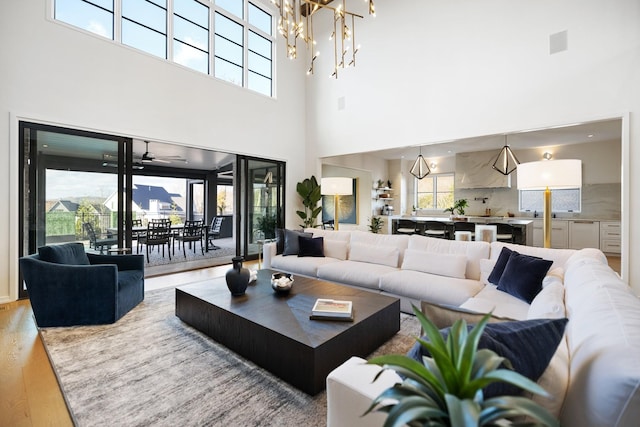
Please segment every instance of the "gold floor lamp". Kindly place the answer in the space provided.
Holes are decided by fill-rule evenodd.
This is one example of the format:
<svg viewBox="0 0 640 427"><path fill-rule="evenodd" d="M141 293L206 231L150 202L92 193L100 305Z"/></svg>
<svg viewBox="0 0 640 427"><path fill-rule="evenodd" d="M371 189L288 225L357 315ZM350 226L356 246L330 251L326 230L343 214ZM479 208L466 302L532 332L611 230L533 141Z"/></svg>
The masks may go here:
<svg viewBox="0 0 640 427"><path fill-rule="evenodd" d="M330 177L326 178L321 178L321 195L334 196L334 229L339 230L339 196L346 195L353 195L352 185L353 181L352 178L340 177Z"/></svg>
<svg viewBox="0 0 640 427"><path fill-rule="evenodd" d="M564 189L572 189L581 188L582 183L581 160L569 159L561 160L546 160L518 164L517 169L517 184L518 190L544 190L543 230L544 242L544 248L551 248L551 215L552 211L551 198L551 190Z"/></svg>

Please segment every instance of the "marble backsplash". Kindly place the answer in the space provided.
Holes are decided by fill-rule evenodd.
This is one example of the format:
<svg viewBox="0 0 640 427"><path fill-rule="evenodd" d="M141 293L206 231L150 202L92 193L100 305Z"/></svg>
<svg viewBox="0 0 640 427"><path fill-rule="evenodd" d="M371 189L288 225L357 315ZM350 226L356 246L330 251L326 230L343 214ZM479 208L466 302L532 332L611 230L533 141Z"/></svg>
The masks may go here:
<svg viewBox="0 0 640 427"><path fill-rule="evenodd" d="M509 211L517 217L533 217L534 212L518 212L518 190L514 188L496 188L494 189L459 189L455 191L455 199L466 198L470 206L466 209L466 214L472 216L488 214L487 209L491 209L491 215L498 216L506 216ZM608 220L619 220L621 216L621 186L619 182L610 184L594 184L582 186L582 211L578 213L557 213L557 218L578 218ZM482 198L486 199L484 204Z"/></svg>

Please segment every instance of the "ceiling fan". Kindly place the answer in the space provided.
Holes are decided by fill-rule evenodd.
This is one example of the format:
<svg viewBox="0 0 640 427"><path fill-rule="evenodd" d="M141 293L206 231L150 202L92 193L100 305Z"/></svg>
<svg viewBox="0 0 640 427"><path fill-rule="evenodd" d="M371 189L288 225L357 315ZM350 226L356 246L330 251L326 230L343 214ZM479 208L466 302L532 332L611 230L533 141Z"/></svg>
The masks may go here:
<svg viewBox="0 0 640 427"><path fill-rule="evenodd" d="M146 145L146 151L142 155L140 159L141 163L150 163L154 162L165 163L170 163L173 161L177 161L186 163L188 161L181 157L176 155L159 157L154 155L154 154L149 152L149 141L144 141Z"/></svg>

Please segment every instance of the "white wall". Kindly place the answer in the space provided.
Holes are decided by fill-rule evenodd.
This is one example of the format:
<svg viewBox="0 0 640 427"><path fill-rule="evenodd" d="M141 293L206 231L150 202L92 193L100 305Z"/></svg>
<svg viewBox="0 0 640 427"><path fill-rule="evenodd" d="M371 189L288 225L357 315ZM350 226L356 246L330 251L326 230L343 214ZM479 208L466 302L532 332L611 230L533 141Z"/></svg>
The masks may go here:
<svg viewBox="0 0 640 427"><path fill-rule="evenodd" d="M0 260L0 302L15 299L17 290L18 200L18 149L17 126L18 118L121 135L138 137L287 161L287 194L295 194L295 183L306 176L305 163L297 160L306 157L304 141L305 76L303 63L288 61L283 50L277 50L277 99L272 99L95 36L84 33L48 19L48 0L24 0L20 1L1 1L0 7L0 170L4 171L5 179L0 180L0 199L5 201L0 210L0 245L6 249ZM297 199L290 197L287 215L288 226L295 227Z"/></svg>
<svg viewBox="0 0 640 427"><path fill-rule="evenodd" d="M308 84L308 134L314 136L319 156L330 156L403 146L427 144L482 135L498 134L613 117L625 117L623 139L628 138L631 165L640 163L640 4L637 0L620 0L612 3L595 0L538 1L487 0L483 1L388 0L376 2L378 17L357 22L358 37L362 44L357 67L343 72L338 80L326 79L326 70ZM628 199L622 217L638 217L640 206L640 170L623 168L623 176L628 173ZM629 261L640 256L640 226L633 221L623 231ZM566 30L568 34L568 50L551 55L549 51L549 35ZM640 264L629 265L628 281L640 294ZM344 98L345 109L337 109L340 96Z"/></svg>

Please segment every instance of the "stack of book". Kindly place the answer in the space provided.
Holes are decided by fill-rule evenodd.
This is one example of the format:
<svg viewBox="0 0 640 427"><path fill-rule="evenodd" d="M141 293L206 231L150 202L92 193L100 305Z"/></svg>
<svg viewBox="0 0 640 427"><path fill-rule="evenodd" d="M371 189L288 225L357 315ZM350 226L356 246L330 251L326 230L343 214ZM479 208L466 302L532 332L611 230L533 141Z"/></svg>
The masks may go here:
<svg viewBox="0 0 640 427"><path fill-rule="evenodd" d="M353 309L352 302L348 301L328 299L317 299L312 309L312 313L309 319L318 320L330 320L349 321L353 321Z"/></svg>

